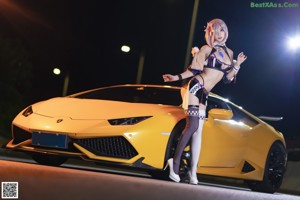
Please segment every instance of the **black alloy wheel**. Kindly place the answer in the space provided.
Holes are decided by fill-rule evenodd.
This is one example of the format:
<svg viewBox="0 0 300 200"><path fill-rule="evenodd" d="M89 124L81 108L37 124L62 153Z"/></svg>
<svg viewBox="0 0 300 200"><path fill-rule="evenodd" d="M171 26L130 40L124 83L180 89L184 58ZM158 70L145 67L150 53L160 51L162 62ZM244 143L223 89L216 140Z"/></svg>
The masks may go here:
<svg viewBox="0 0 300 200"><path fill-rule="evenodd" d="M287 156L287 152L284 146L279 142L275 142L271 147L268 154L266 163L265 168L263 181L246 181L246 182L251 190L261 192L269 193L273 193L277 191L280 187L282 183L283 177L286 170Z"/></svg>

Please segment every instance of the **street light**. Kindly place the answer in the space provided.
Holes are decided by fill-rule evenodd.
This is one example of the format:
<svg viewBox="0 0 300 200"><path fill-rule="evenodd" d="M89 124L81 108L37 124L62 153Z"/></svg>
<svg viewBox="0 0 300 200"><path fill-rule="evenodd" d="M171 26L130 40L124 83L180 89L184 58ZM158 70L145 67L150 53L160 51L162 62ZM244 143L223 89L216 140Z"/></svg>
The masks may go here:
<svg viewBox="0 0 300 200"><path fill-rule="evenodd" d="M69 75L68 71L65 75L64 79L64 83L63 87L62 96L66 96L67 94L69 82ZM61 74L61 70L59 68L55 68L54 67L53 72L55 75L59 75Z"/></svg>
<svg viewBox="0 0 300 200"><path fill-rule="evenodd" d="M290 49L295 51L300 48L300 35L297 35L293 37L289 37L287 41L287 44Z"/></svg>
<svg viewBox="0 0 300 200"><path fill-rule="evenodd" d="M124 45L121 47L121 51L128 53L130 51L130 47L126 45Z"/></svg>
<svg viewBox="0 0 300 200"><path fill-rule="evenodd" d="M53 71L53 72L55 75L59 75L61 72L62 71L58 68L54 68Z"/></svg>
<svg viewBox="0 0 300 200"><path fill-rule="evenodd" d="M145 58L145 51L144 49L139 52L139 59L138 68L136 80L136 83L139 84L141 83L143 71ZM121 51L125 52L126 53L130 52L130 47L126 45L124 45L121 47Z"/></svg>

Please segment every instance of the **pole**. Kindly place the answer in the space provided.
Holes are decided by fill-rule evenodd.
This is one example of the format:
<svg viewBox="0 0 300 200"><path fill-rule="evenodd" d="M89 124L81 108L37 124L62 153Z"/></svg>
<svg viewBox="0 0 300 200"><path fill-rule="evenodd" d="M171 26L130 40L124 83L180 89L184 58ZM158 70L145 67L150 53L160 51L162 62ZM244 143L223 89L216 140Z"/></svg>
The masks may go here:
<svg viewBox="0 0 300 200"><path fill-rule="evenodd" d="M69 82L70 77L69 79L69 73L67 72L66 76L65 74L63 89L62 96L66 96L67 94Z"/></svg>
<svg viewBox="0 0 300 200"><path fill-rule="evenodd" d="M145 56L145 50L142 50L140 53L139 59L138 70L137 74L136 83L139 84L141 83L143 70L144 66Z"/></svg>
<svg viewBox="0 0 300 200"><path fill-rule="evenodd" d="M192 18L190 29L188 42L186 52L184 67L184 69L185 71L190 62L191 55L191 51L192 45L195 29L195 27L197 16L199 4L199 0L195 0L194 2Z"/></svg>

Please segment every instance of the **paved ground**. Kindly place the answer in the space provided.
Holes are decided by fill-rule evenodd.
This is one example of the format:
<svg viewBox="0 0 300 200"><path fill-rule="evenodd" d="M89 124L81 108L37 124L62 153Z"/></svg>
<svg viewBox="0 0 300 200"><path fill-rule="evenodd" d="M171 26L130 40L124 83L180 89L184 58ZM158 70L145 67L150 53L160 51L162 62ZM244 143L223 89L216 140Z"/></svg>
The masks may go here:
<svg viewBox="0 0 300 200"><path fill-rule="evenodd" d="M280 193L291 194L300 195L300 162L289 162L288 165L288 169L285 175L285 177L282 185L279 191ZM217 177L205 176L200 176L200 177L203 182L210 183L217 183L227 185L240 187L244 187L243 182L240 180L230 179ZM0 148L0 159L1 161L1 157L5 160L18 160L22 162L27 162L29 157L23 156L26 154L18 153L19 154L10 151L2 150ZM2 138L0 134L0 146L2 146L6 141L7 143L7 139ZM11 157L11 159L7 159L7 157ZM35 161L28 161L30 162L34 162ZM5 159L2 157L6 157ZM25 158L25 160L21 159ZM73 164L71 161L71 165ZM82 162L85 163L87 162Z"/></svg>
<svg viewBox="0 0 300 200"><path fill-rule="evenodd" d="M52 167L26 163L0 160L0 181L5 181L18 182L19 190L19 199L30 200L41 199L48 200L73 199L71 200L100 199L136 199L151 200L155 199L190 200L200 199L211 200L234 200L238 199L249 200L300 200L300 197L278 193L274 194L267 194L254 192L241 188L232 188L214 185L214 186L202 184L196 186L182 183L176 183L169 181L164 181L141 177L134 177L126 175L120 175L63 168L59 167Z"/></svg>

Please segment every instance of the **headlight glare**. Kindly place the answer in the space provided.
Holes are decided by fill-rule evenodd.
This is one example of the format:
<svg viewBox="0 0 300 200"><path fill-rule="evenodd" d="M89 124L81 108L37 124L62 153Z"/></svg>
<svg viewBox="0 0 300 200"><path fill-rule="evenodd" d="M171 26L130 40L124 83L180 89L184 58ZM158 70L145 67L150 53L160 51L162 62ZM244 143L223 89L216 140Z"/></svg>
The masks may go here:
<svg viewBox="0 0 300 200"><path fill-rule="evenodd" d="M23 116L27 117L33 113L33 111L32 106L29 106L29 107L25 109L25 110L22 114Z"/></svg>
<svg viewBox="0 0 300 200"><path fill-rule="evenodd" d="M142 121L151 117L153 116L143 116L141 117L136 117L124 118L114 119L108 120L111 125L133 125L138 123Z"/></svg>

